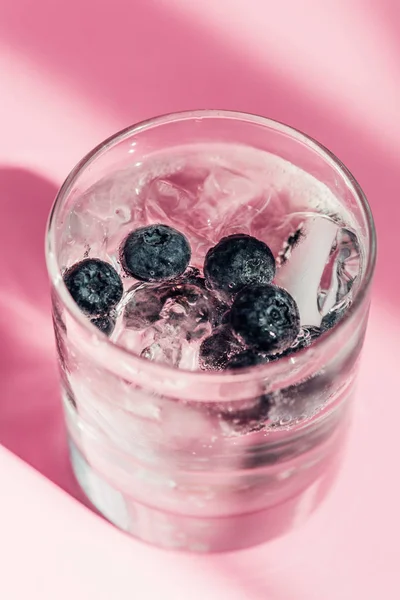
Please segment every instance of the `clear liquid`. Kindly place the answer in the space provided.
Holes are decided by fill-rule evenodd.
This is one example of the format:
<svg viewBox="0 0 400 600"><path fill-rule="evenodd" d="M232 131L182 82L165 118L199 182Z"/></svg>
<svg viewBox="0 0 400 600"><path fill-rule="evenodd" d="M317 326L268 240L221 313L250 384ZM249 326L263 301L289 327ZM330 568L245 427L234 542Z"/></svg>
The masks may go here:
<svg viewBox="0 0 400 600"><path fill-rule="evenodd" d="M297 301L303 327L320 326L323 317L330 312L344 311L350 303L362 266L360 244L354 231L350 214L345 213L330 190L311 176L276 156L248 148L216 145L207 147L197 146L165 155L159 154L141 164L133 165L102 180L76 202L70 214L62 259L65 268L87 256L101 258L113 264L123 278L125 294L113 317L117 323L110 340L151 360L190 370L199 369L198 351L202 340L210 334L215 323L216 300L210 291L199 289L194 282L187 290L197 295L196 302L185 302L185 294L165 306L159 319L150 326L133 326L129 314L129 303L135 300L135 293L146 294L146 287L124 273L119 262L119 247L129 232L141 226L158 223L171 225L186 235L192 247L192 266L202 270L206 252L223 237L236 233L249 234L267 243L276 258L278 267L275 282L288 290ZM157 295L157 286L150 286L151 293ZM193 332L190 341L187 332ZM165 292L165 286L158 286Z"/></svg>

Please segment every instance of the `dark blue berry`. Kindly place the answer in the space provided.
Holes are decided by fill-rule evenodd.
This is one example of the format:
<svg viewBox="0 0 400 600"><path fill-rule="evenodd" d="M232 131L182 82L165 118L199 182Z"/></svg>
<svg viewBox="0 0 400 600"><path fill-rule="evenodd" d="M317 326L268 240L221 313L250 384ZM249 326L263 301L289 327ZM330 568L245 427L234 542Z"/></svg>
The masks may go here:
<svg viewBox="0 0 400 600"><path fill-rule="evenodd" d="M113 332L115 325L115 320L109 316L99 316L101 317L96 317L91 319L91 323L97 327L101 332L108 336Z"/></svg>
<svg viewBox="0 0 400 600"><path fill-rule="evenodd" d="M300 329L300 317L296 303L289 293L283 289L273 285L247 287L239 292L231 308L230 319L233 330L250 347L267 352L281 352L290 346L296 338Z"/></svg>
<svg viewBox="0 0 400 600"><path fill-rule="evenodd" d="M275 276L275 262L272 252L265 243L249 235L243 234L235 234L224 238L214 247L209 250L206 256L204 266L204 275L210 287L220 290L229 295L234 295L246 286L256 284L269 284Z"/></svg>
<svg viewBox="0 0 400 600"><path fill-rule="evenodd" d="M235 338L232 333L229 327L223 326L216 330L215 330L213 334L205 339L200 346L199 357L199 363L201 368L205 370L223 370L227 364L232 355L242 350L243 348Z"/></svg>
<svg viewBox="0 0 400 600"><path fill-rule="evenodd" d="M252 402L250 406L239 409L235 409L221 414L221 417L225 423L229 424L232 429L238 433L244 434L258 431L264 428L268 419L271 407L271 399L269 395L263 395Z"/></svg>
<svg viewBox="0 0 400 600"><path fill-rule="evenodd" d="M247 368L258 365L268 363L270 358L264 354L258 353L251 349L248 349L235 355L230 359L226 365L226 369L232 369L234 370L243 368Z"/></svg>
<svg viewBox="0 0 400 600"><path fill-rule="evenodd" d="M157 224L140 228L130 233L123 243L121 250L121 261L126 272L139 280L153 282L170 280L183 274L189 264L191 253L189 242L182 233L166 225Z"/></svg>
<svg viewBox="0 0 400 600"><path fill-rule="evenodd" d="M66 271L64 275L64 282L71 295L81 310L87 314L92 315L103 315L108 313L121 300L123 293L123 287L121 279L115 269L107 263L99 259L94 259L88 258L76 264Z"/></svg>
<svg viewBox="0 0 400 600"><path fill-rule="evenodd" d="M291 423L311 417L329 398L335 388L335 379L331 373L320 372L308 379L295 385L293 385L268 395L273 409L270 414L272 422L277 425L287 425Z"/></svg>

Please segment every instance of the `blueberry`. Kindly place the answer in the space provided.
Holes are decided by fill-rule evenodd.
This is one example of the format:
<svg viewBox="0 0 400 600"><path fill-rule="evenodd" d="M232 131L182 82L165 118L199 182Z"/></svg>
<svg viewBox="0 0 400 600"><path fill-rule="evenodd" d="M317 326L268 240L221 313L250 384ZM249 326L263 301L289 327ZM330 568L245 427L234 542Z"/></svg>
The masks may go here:
<svg viewBox="0 0 400 600"><path fill-rule="evenodd" d="M311 417L316 412L328 401L335 389L335 379L331 373L320 372L305 380L299 383L277 391L269 395L272 409L270 413L271 423L278 425L285 425Z"/></svg>
<svg viewBox="0 0 400 600"><path fill-rule="evenodd" d="M101 317L96 317L91 319L91 323L97 327L101 332L108 336L113 332L115 325L115 320L109 316L99 316Z"/></svg>
<svg viewBox="0 0 400 600"><path fill-rule="evenodd" d="M205 258L204 269L205 278L210 287L220 290L229 295L234 295L245 286L256 284L267 284L271 282L275 274L275 262L272 252L265 243L249 235L243 234L235 234L224 238L215 246L209 250Z"/></svg>
<svg viewBox="0 0 400 600"><path fill-rule="evenodd" d="M143 227L131 232L122 244L121 253L121 261L126 272L139 280L152 282L169 280L179 276L185 271L190 261L191 253L189 242L183 234L166 225L158 224Z"/></svg>
<svg viewBox="0 0 400 600"><path fill-rule="evenodd" d="M226 369L235 369L247 368L258 365L268 363L270 358L264 354L258 353L251 349L248 349L235 355L230 359L226 365Z"/></svg>
<svg viewBox="0 0 400 600"><path fill-rule="evenodd" d="M232 332L228 326L223 326L213 332L214 333L203 341L200 347L199 358L200 367L205 370L220 370L224 369L232 355L242 350L242 347L232 334Z"/></svg>
<svg viewBox="0 0 400 600"><path fill-rule="evenodd" d="M123 293L123 286L120 277L114 268L107 263L99 259L94 259L88 258L72 266L64 275L64 281L69 292L81 310L87 314L92 315L105 315L121 300Z"/></svg>
<svg viewBox="0 0 400 600"><path fill-rule="evenodd" d="M142 283L135 286L128 291L130 298L124 309L124 324L128 329L139 330L144 329L153 324L161 318L160 314L166 300L167 292L165 285L146 284Z"/></svg>
<svg viewBox="0 0 400 600"><path fill-rule="evenodd" d="M300 329L300 320L298 308L294 300L287 291L271 284L264 286L255 286L246 288L238 293L231 309L230 316L231 325L236 334L250 347L268 352L281 352L290 346L296 338Z"/></svg>
<svg viewBox="0 0 400 600"><path fill-rule="evenodd" d="M271 408L271 399L269 395L263 395L255 400L250 406L223 413L221 415L222 420L229 425L232 429L238 433L243 434L259 431L263 429L268 419Z"/></svg>

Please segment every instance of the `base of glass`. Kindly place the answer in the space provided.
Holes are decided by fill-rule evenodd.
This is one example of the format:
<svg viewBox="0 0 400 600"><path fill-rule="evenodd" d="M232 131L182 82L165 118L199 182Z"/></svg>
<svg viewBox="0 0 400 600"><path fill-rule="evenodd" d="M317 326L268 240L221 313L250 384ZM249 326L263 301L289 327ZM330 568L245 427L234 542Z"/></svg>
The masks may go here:
<svg viewBox="0 0 400 600"><path fill-rule="evenodd" d="M223 517L203 517L175 514L147 506L115 489L92 468L74 442L70 438L70 450L73 469L76 477L83 491L91 502L105 518L122 530L141 540L156 546L171 549L203 553L231 551L245 548L263 543L281 535L304 521L319 504L329 488L333 477L332 468L301 493L282 503L264 510L248 514L230 515Z"/></svg>

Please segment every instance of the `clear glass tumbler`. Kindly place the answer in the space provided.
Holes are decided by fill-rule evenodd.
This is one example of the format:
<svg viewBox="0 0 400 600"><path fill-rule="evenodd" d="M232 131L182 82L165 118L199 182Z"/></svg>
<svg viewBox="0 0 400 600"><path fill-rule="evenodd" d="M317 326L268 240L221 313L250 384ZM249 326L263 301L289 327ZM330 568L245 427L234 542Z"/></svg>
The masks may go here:
<svg viewBox="0 0 400 600"><path fill-rule="evenodd" d="M222 111L197 111L159 117L123 130L97 147L78 164L61 187L49 219L46 252L53 304L53 317L72 463L77 479L91 502L114 524L141 539L160 546L202 552L230 550L254 545L282 533L312 510L323 497L338 466L349 421L359 359L367 323L371 283L375 261L375 233L371 213L364 194L348 170L330 152L309 137L282 124L258 116ZM137 226L162 220L184 231L193 245L194 266L201 265L201 256L224 234L256 230L279 258L277 282L290 288L307 316L303 324L318 327L325 309L325 326L312 344L266 364L243 369L211 372L147 360L131 346L121 323L110 338L79 310L63 282L64 271L87 256L107 260L122 274L117 248L124 236ZM172 189L165 162L178 155L176 170L197 183L187 194L181 183ZM219 163L216 168L193 167L189 160L197 148ZM319 281L307 280L306 265L322 259ZM340 227L341 247L337 240L325 256L331 226ZM306 254L298 258L296 245L300 236L307 238ZM332 292L332 269L342 278ZM257 182L252 177L252 162L257 163ZM338 268L331 264L336 256L343 259ZM313 225L318 216L322 232ZM239 163L248 169L244 178ZM123 299L115 319L125 306Z"/></svg>

